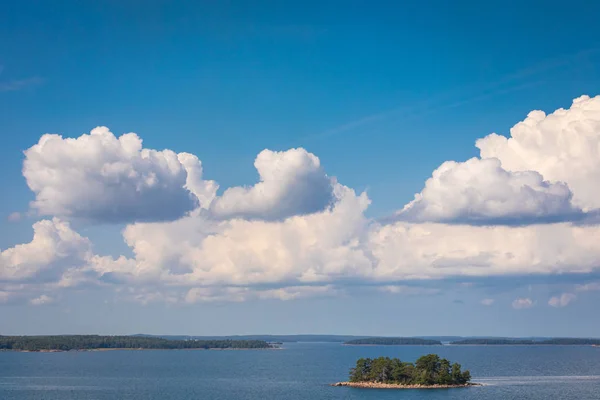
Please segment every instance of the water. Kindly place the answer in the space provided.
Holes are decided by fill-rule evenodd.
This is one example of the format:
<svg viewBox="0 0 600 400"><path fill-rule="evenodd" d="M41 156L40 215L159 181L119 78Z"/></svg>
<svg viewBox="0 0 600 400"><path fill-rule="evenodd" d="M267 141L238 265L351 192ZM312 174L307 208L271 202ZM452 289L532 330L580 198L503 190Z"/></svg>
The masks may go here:
<svg viewBox="0 0 600 400"><path fill-rule="evenodd" d="M581 400L600 399L600 349L586 346L443 346L355 347L329 343L290 343L282 350L215 351L126 351L47 353L24 353L0 352L0 400L112 400L116 399L145 400L258 400L281 399L291 400L310 399L426 399L431 400L540 399ZM409 362L426 353L434 353L460 363L472 371L473 381L487 384L482 387L434 390L380 390L331 387L327 384L347 379L348 371L358 357L396 356Z"/></svg>

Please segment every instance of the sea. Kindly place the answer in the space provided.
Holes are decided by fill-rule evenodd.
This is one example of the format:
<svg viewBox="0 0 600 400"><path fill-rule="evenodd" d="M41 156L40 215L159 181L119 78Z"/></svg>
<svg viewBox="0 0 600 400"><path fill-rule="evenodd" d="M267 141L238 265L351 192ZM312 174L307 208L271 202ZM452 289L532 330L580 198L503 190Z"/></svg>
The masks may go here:
<svg viewBox="0 0 600 400"><path fill-rule="evenodd" d="M600 399L600 347L582 346L345 346L338 343L285 343L281 350L160 350L39 353L0 352L0 400L112 400L117 399L140 400L256 400L282 399L289 400L386 399L470 400L500 399L571 400ZM473 381L484 384L478 387L445 389L363 389L328 386L335 382L347 380L349 370L359 357L397 356L404 361L413 361L420 356L432 352L460 364L472 373Z"/></svg>

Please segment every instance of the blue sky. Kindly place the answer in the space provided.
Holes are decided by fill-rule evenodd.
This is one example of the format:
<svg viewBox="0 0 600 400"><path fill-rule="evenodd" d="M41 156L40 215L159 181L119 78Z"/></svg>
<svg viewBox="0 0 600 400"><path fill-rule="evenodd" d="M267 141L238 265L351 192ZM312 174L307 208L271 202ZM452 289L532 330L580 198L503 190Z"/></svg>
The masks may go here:
<svg viewBox="0 0 600 400"><path fill-rule="evenodd" d="M5 193L0 199L0 248L3 252L0 281L0 333L187 333L191 334L318 333L409 335L469 334L595 336L600 324L589 317L600 298L597 255L586 241L596 237L595 169L600 160L593 146L600 142L595 94L600 93L600 42L595 25L600 6L586 2L458 2L406 2L402 4L363 2L222 2L101 2L22 2L3 3L4 21L0 26L0 177ZM194 154L202 163L202 179L183 189L191 168L163 155L179 168L176 173L157 163L112 153L121 134L136 132L144 148ZM529 153L516 152L488 141L478 149L474 143L494 132L504 136L533 109L551 113L560 108L571 110L565 117L537 121L520 142ZM53 145L29 151L48 132L75 139L99 126L111 129L97 134L95 144L78 146L57 137ZM146 180L120 175L109 183L103 171L116 160ZM424 191L425 181L446 161L464 162L478 156L471 164L452 165ZM32 224L55 217L37 241L32 241ZM252 188L260 178L253 165L259 152L266 185ZM399 213L421 191L424 199ZM422 228L432 236L429 242L418 239ZM539 133L560 146L543 145ZM573 100L583 95L593 98L572 106Z"/></svg>

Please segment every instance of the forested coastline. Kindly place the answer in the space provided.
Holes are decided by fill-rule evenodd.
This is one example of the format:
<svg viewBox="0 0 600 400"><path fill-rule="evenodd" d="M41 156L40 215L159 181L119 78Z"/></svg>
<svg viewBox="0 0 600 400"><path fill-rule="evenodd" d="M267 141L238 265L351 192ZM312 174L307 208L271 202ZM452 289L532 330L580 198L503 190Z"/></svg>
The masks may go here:
<svg viewBox="0 0 600 400"><path fill-rule="evenodd" d="M133 336L110 336L88 335L54 335L50 336L0 336L0 350L9 351L55 351L88 350L133 349L266 349L274 347L264 341L256 340L171 340L155 337Z"/></svg>
<svg viewBox="0 0 600 400"><path fill-rule="evenodd" d="M486 338L474 338L451 342L450 345L600 345L600 339L574 338L557 338L540 340L518 339L487 338Z"/></svg>

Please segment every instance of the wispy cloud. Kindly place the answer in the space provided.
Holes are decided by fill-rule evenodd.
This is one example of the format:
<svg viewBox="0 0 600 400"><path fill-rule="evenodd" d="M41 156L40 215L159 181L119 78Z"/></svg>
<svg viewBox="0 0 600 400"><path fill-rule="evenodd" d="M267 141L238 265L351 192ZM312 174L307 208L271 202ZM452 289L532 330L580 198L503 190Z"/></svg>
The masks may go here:
<svg viewBox="0 0 600 400"><path fill-rule="evenodd" d="M39 77L36 76L22 79L14 79L6 81L0 81L0 92L9 92L22 90L27 88L41 84L44 81Z"/></svg>
<svg viewBox="0 0 600 400"><path fill-rule="evenodd" d="M582 285L577 285L576 287L576 291L580 292L593 291L600 291L600 282L593 282Z"/></svg>
<svg viewBox="0 0 600 400"><path fill-rule="evenodd" d="M481 300L481 302L480 303L485 306L491 306L494 302L496 300L489 298L488 298Z"/></svg>
<svg viewBox="0 0 600 400"><path fill-rule="evenodd" d="M22 214L19 212L13 212L7 216L7 220L10 222L15 222L19 221L22 217Z"/></svg>
<svg viewBox="0 0 600 400"><path fill-rule="evenodd" d="M562 57L546 60L506 76L500 80L483 85L474 84L437 95L423 101L413 103L409 106L400 106L362 117L342 124L336 127L311 135L303 137L300 141L307 141L326 138L338 135L372 123L394 117L400 117L404 120L410 120L422 117L449 108L454 108L495 97L501 95L519 91L543 84L545 81L535 81L523 82L524 79L532 78L546 72L563 67L568 67L600 52L600 48L594 48ZM471 93L465 97L463 93Z"/></svg>
<svg viewBox="0 0 600 400"><path fill-rule="evenodd" d="M387 285L379 287L379 291L393 294L412 295L429 295L438 294L440 291L440 289L434 288L418 287L414 286L398 285Z"/></svg>

